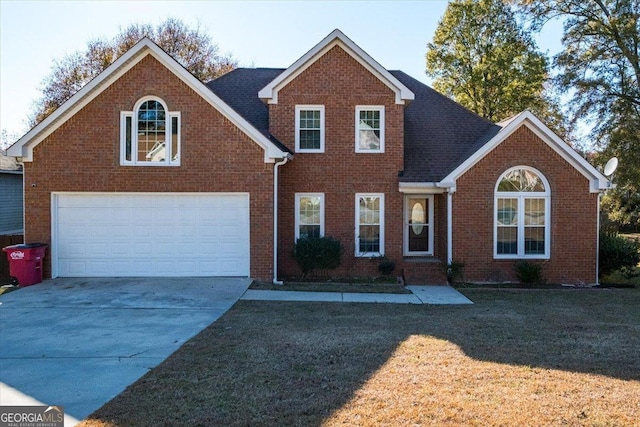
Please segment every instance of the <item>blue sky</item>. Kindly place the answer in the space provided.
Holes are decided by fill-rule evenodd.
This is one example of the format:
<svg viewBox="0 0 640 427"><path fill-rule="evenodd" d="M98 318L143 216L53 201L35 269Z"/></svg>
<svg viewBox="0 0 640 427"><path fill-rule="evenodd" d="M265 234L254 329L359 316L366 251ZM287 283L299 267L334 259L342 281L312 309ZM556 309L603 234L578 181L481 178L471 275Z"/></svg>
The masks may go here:
<svg viewBox="0 0 640 427"><path fill-rule="evenodd" d="M168 17L178 18L193 27L200 25L220 47L221 52L232 54L243 67L287 67L337 27L387 69L399 69L424 82L430 83L424 73L424 59L426 48L447 5L446 0L414 1L127 1L36 1L0 0L0 128L20 135L27 131L26 118L38 96L42 81L48 75L55 60L86 47L87 41L97 38L110 38L132 23L158 24ZM560 49L560 27L556 26L547 29L538 39L539 48L553 54Z"/></svg>

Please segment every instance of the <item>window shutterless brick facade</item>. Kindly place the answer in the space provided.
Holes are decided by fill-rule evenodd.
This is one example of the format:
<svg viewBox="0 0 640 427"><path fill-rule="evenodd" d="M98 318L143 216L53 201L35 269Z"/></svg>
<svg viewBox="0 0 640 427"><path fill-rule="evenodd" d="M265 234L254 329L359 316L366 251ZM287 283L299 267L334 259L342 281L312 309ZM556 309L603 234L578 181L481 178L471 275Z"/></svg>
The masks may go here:
<svg viewBox="0 0 640 427"><path fill-rule="evenodd" d="M33 149L32 159L25 152L25 240L52 243L51 192L141 192L248 193L250 197L250 277L261 280L299 276L300 271L291 255L301 218L295 195L320 195L323 216L304 230L319 228L325 235L339 239L344 246L343 265L329 273L337 277L378 276L378 259L357 254L358 208L375 223L378 209L356 204L357 195L376 195L383 204L380 215L384 256L396 263L395 276L403 275L407 283L444 283L449 250L453 261L464 264L464 279L476 282L514 281L514 259L500 259L495 255L496 184L506 171L516 167L530 168L546 178L550 207L545 213L544 231L549 231L544 257L529 261L542 264L544 277L551 283L594 283L596 279L598 193L610 184L603 175L567 147L528 111L502 124L492 124L401 72L385 70L337 29L288 69L239 69L203 86L147 39L119 59L121 68L136 63L129 71L93 81L109 85L85 106L80 99L60 108L63 114L49 135L46 121L24 137L13 155ZM145 167L121 166L121 112L134 112L137 102L148 97L161 100L179 119L179 165ZM426 199L434 217L429 219L429 248L414 240L416 250L407 250L405 243L407 198ZM278 168L278 272L273 272L274 224L274 162L288 156L285 145L294 156ZM300 152L296 148L296 110L322 111L320 123L304 118L305 145L320 152ZM416 220L415 237L421 235L425 220ZM45 258L45 275L51 275L51 257ZM372 249L377 241L370 228L366 228ZM308 211L302 221L316 221L315 212ZM151 49L155 54L142 57L141 49ZM357 146L357 135L365 137L366 143ZM451 247L448 242L449 217L452 231ZM530 218L541 211L531 208ZM451 192L452 212L448 208L449 196Z"/></svg>
<svg viewBox="0 0 640 427"><path fill-rule="evenodd" d="M25 241L51 243L51 192L71 191L80 192L249 192L251 221L250 240L250 253L261 255L252 257L250 267L251 277L268 280L272 277L273 225L271 220L273 211L273 164L264 164L264 151L153 57L147 56L37 146L34 150L34 162L25 162ZM131 111L138 100L150 94L164 100L172 111L179 111L181 115L181 165L176 167L133 167L120 165L120 111ZM45 275L51 275L51 256L45 259Z"/></svg>
<svg viewBox="0 0 640 427"><path fill-rule="evenodd" d="M325 235L338 238L344 246L342 267L330 273L339 276L355 276L378 275L377 263L368 257L355 257L355 193L385 193L384 219L385 225L384 253L387 257L398 261L402 260L402 235L403 197L398 191L398 173L403 167L403 105L395 104L395 94L340 47L335 46L278 92L278 104L269 104L270 132L286 145L294 146L295 105L324 105L325 124L324 153L295 153L294 159L281 168L279 192L279 242L280 276L299 276L299 270L291 254L295 240L295 224L294 199L295 193L324 193L325 213ZM356 153L355 126L356 105L383 105L385 109L385 153Z"/></svg>
<svg viewBox="0 0 640 427"><path fill-rule="evenodd" d="M589 181L557 153L542 141L529 129L523 126L515 132L458 179L457 191L453 196L453 259L465 264L464 272L466 280L483 282L516 280L513 266L516 260L494 259L494 197L495 185L500 176L510 168L521 165L529 166L541 172L549 181L551 197L550 225L551 229L550 256L548 260L526 260L543 265L543 276L551 283L593 283L595 279L595 265L597 234L597 193L589 193Z"/></svg>

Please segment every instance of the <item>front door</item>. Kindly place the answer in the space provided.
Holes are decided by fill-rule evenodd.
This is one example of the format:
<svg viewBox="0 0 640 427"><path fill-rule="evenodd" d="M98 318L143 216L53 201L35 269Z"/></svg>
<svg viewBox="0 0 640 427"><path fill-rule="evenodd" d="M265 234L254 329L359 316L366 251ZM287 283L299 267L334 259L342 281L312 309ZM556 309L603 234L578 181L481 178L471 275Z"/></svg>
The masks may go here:
<svg viewBox="0 0 640 427"><path fill-rule="evenodd" d="M433 255L433 196L420 196L412 195L405 198L405 206L404 247L405 256L416 256Z"/></svg>

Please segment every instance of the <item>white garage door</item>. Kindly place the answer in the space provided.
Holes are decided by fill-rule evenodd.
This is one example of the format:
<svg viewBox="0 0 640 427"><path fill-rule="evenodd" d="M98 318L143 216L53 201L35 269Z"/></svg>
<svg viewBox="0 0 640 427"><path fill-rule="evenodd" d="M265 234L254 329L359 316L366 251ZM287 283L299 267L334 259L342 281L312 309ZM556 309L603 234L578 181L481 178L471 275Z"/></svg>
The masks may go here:
<svg viewBox="0 0 640 427"><path fill-rule="evenodd" d="M63 277L207 276L249 276L249 194L193 194L156 193L152 194L124 193L60 193L53 196L52 238L53 275Z"/></svg>

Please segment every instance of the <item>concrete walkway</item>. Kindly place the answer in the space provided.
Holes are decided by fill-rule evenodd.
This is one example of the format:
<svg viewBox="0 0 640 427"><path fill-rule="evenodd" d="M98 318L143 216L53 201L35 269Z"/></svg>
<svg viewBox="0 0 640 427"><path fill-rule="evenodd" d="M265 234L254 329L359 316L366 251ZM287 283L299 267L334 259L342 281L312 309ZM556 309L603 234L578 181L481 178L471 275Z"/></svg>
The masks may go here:
<svg viewBox="0 0 640 427"><path fill-rule="evenodd" d="M330 302L388 303L401 304L473 304L472 301L450 286L421 286L411 285L407 287L413 294L356 293L324 292L294 291L266 290L254 290L250 289L242 296L241 300L268 301L307 301Z"/></svg>
<svg viewBox="0 0 640 427"><path fill-rule="evenodd" d="M432 304L436 305L443 304L472 304L474 303L451 286L426 286L408 285L407 288L413 292L424 304Z"/></svg>
<svg viewBox="0 0 640 427"><path fill-rule="evenodd" d="M306 292L247 290L251 281L246 279L203 278L109 278L103 279L54 279L0 296L0 406L17 405L56 405L65 407L65 426L72 426L100 407L161 362L189 339L216 320L240 298L245 300L310 301L408 304L473 304L465 297L449 286L407 286L413 294Z"/></svg>
<svg viewBox="0 0 640 427"><path fill-rule="evenodd" d="M54 279L0 296L0 406L13 405L58 405L64 407L66 427L74 425L124 390L129 385L160 363L192 337L216 320L236 302L252 282L248 279L210 278L136 278L94 279Z"/></svg>

